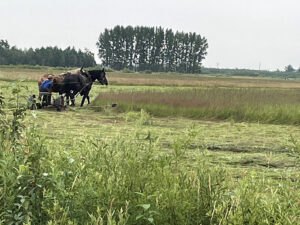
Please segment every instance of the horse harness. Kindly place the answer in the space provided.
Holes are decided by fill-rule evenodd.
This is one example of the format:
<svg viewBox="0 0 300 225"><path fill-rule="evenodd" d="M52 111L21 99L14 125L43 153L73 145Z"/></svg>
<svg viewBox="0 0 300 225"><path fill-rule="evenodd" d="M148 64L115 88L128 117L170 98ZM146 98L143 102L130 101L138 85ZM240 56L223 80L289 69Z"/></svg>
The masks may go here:
<svg viewBox="0 0 300 225"><path fill-rule="evenodd" d="M82 91L89 85L93 83L93 81L90 82L85 85L84 86L75 96L76 97L79 95L77 94L81 94Z"/></svg>

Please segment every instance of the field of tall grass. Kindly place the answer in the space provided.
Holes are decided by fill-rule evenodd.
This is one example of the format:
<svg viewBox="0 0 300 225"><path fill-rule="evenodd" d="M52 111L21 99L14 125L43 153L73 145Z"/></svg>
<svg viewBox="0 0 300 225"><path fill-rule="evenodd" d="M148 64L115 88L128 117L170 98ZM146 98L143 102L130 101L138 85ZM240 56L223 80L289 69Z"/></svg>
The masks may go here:
<svg viewBox="0 0 300 225"><path fill-rule="evenodd" d="M147 84L143 86L132 86L114 85L104 88L99 85L93 86L91 93L94 105L82 108L74 107L62 112L57 112L51 108L33 111L26 110L26 101L28 94L35 93L37 86L35 82L25 81L10 82L1 80L0 85L0 224L106 224L113 225L120 224L292 224L300 224L300 177L299 172L300 158L299 127L297 118L289 117L293 107L299 116L299 89L211 87L157 87ZM233 121L252 121L246 112L251 109L249 116L264 108L266 115L261 119L255 113L253 121L280 124L284 125L238 122ZM20 69L11 71L7 68L6 76L13 74L20 78L24 78ZM218 119L218 121L192 120L184 117L198 118L203 108L203 118ZM241 117L233 117L235 110L240 110ZM108 107L112 103L118 103L117 107ZM38 76L40 70L32 76ZM151 117L157 115L168 117ZM220 119L227 119L226 123Z"/></svg>
<svg viewBox="0 0 300 225"><path fill-rule="evenodd" d="M139 128L143 123L139 124L129 137L118 135L111 140L86 136L78 137L67 145L55 145L53 141L46 139L47 131L40 128L34 115L26 124L26 110L21 106L10 111L5 110L5 100L1 96L0 101L0 192L0 224L158 224L299 224L300 220L299 202L300 196L299 188L300 184L299 177L291 171L289 176L276 181L261 174L243 172L237 177L232 176L230 171L221 166L212 166L207 161L206 155L200 152L194 156L192 168L186 161L186 154L197 134L194 126L189 127L181 136L173 141L170 151L162 151L159 139L149 133L145 139L140 139Z"/></svg>
<svg viewBox="0 0 300 225"><path fill-rule="evenodd" d="M139 110L143 109L155 116L180 116L192 118L207 118L225 120L246 121L255 122L285 124L300 124L300 89L278 89L256 88L200 88L178 89L161 90L129 91L113 91L101 93L94 101L93 106L102 105L106 105L114 103L118 104L119 109L123 111Z"/></svg>

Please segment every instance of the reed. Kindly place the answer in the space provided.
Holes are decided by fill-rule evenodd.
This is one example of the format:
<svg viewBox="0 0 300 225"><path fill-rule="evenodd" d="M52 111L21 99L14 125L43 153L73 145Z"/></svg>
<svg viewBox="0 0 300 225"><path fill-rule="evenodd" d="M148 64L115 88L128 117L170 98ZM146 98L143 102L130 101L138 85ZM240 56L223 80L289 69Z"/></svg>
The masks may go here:
<svg viewBox="0 0 300 225"><path fill-rule="evenodd" d="M225 120L230 119L238 121L246 121L281 124L300 124L300 89L294 89L237 88L190 88L188 89L172 90L163 91L152 90L136 91L111 91L100 94L93 103L94 107L113 103L117 103L120 110L124 111L139 110L143 109L155 116L180 116L194 118L208 118Z"/></svg>

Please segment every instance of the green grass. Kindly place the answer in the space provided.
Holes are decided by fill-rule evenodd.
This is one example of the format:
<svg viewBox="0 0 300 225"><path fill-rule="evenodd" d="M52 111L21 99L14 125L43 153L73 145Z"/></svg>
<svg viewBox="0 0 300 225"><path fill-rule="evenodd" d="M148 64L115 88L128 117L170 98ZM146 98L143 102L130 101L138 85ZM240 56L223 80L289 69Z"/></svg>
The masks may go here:
<svg viewBox="0 0 300 225"><path fill-rule="evenodd" d="M167 119L150 117L145 112L139 113L116 114L108 110L99 114L88 109L75 108L64 112L58 113L50 109L29 112L24 122L27 128L22 131L22 136L15 141L8 136L2 136L0 147L0 186L1 192L0 205L2 213L0 217L4 224L22 222L37 224L102 224L140 224L237 224L289 224L296 224L299 219L299 165L297 159L292 154L293 142L289 141L290 133L294 134L295 139L299 138L299 127L293 126L271 125L225 122L193 121L182 118L171 118ZM12 127L1 131L7 134Z"/></svg>
<svg viewBox="0 0 300 225"><path fill-rule="evenodd" d="M149 124L141 128L142 133L146 137L148 131L162 140L162 147L168 149L173 139L180 136L185 129L193 124L197 124L198 138L193 144L192 149L198 147L203 147L209 149L208 153L214 155L216 161L217 155L221 154L217 162L222 162L222 155L226 155L232 152L235 152L236 159L231 158L236 161L242 160L243 153L248 154L254 153L248 157L255 157L256 153L267 154L270 152L276 151L278 159L282 158L289 162L294 162L292 157L289 156L291 145L289 139L292 134L296 139L300 139L300 131L298 126L274 124L235 122L231 118L227 121L208 119L199 120L186 118L181 116L154 117L150 114L130 111L124 113L119 111L118 107L112 108L102 103L102 111L97 112L93 106L90 106L70 108L66 111L58 113L52 108L33 112L39 119L35 121L41 125L42 129L47 131L47 137L58 144L63 140L66 145L75 138L80 137L84 134L94 137L100 137L110 140L117 134L122 134L122 136L129 136L136 128L137 124ZM11 89L19 85L26 87L19 94L20 102L26 104L28 94L32 93L36 93L36 83L32 82L24 82L18 83L4 82L0 84L2 94L7 100L7 105L10 109L16 106L15 95L11 95ZM120 93L127 92L133 88L124 86L119 87L113 86L104 87L99 85L94 85L90 96L94 100L98 98L98 93L103 97L112 90L119 89ZM140 86L136 88L142 92L148 87L154 92L166 90L173 91L172 87L166 88ZM231 168L231 163L225 164ZM78 104L80 99L75 100ZM253 166L258 166L254 162ZM218 149L222 150L219 154ZM238 163L234 167L238 166Z"/></svg>
<svg viewBox="0 0 300 225"><path fill-rule="evenodd" d="M120 111L139 111L143 109L155 116L179 116L191 118L206 118L224 120L229 120L255 122L281 124L300 124L300 104L299 99L300 89L276 89L254 88L181 88L171 88L167 89L149 89L137 91L132 89L131 91L111 91L99 94L93 103L94 107L116 103Z"/></svg>
<svg viewBox="0 0 300 225"><path fill-rule="evenodd" d="M194 149L201 148L206 149L205 153L212 164L219 163L239 174L246 168L252 170L263 170L268 164L272 166L267 170L270 175L279 177L284 173L286 168L297 168L297 160L291 155L292 143L290 140L292 135L296 140L300 138L300 131L298 126L255 123L247 123L241 122L237 123L232 120L225 121L219 120L193 120L179 116L154 117L146 113L132 112L119 113L118 107L112 108L103 104L102 111L97 112L93 106L90 106L70 108L64 112L58 113L52 108L32 112L39 118L34 122L40 124L41 128L46 131L45 135L55 146L63 144L64 146L70 144L76 139L86 135L97 138L99 137L109 141L114 139L117 134L123 137L128 137L142 124L147 124L138 129L141 137L146 137L149 131L154 136L160 137L162 150L169 151L173 140L180 137L186 128L195 124L198 132L197 137L191 144L190 149L187 153L187 160L192 159L195 153ZM15 96L11 95L11 91L17 84L12 85L9 81L1 84L1 91L8 100L7 106L11 108L16 106L15 101ZM26 87L19 95L20 101L25 103L28 93L36 93L36 84L32 82L22 82L18 84ZM120 88L120 91L131 89L133 87L110 87L106 88L99 85L95 85L92 90L91 97L95 99L100 91L100 96L104 95L112 89ZM152 90L164 90L161 88L151 87ZM142 92L146 87L139 87ZM270 159L270 153L273 154ZM172 90L171 86L168 90Z"/></svg>
<svg viewBox="0 0 300 225"><path fill-rule="evenodd" d="M97 111L91 106L69 108L61 113L52 108L26 112L26 117L13 120L12 112L16 107L25 104L28 94L37 92L36 83L27 81L15 83L0 81L0 95L4 96L6 105L2 109L7 115L0 115L0 124L3 120L6 128L0 127L0 224L15 224L25 222L33 224L152 224L241 224L299 224L300 174L299 148L300 132L299 126L287 124L236 122L232 119L223 120L215 119L192 119L181 116L156 117L144 110L120 112L120 108L111 108L104 102L97 103L98 98L114 90L123 94L139 91L139 93L186 93L186 98L192 89L185 87L176 88L172 87L141 86L93 86L91 97L102 111ZM287 95L289 104L295 104L297 97L293 97L297 90L281 89L240 89L240 95L247 99L250 92L254 100L264 92L267 97L260 99L262 104L272 101L283 101ZM206 94L208 100L215 89L199 89L199 93ZM15 140L10 137L20 131L21 136ZM222 96L218 96L214 102L223 101ZM228 88L229 92L235 93L236 89ZM275 94L277 98L272 99Z"/></svg>

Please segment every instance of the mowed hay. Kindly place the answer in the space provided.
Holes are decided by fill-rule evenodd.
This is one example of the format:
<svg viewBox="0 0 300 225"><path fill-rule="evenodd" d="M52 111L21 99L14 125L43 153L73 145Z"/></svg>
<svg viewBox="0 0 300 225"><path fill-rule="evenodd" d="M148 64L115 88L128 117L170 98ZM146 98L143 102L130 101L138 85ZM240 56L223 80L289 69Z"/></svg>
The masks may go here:
<svg viewBox="0 0 300 225"><path fill-rule="evenodd" d="M197 88L175 89L176 88L163 91L146 90L142 91L121 91L115 92L113 91L102 93L97 97L93 103L94 107L114 103L118 103L118 108L124 111L137 110L143 109L149 112L153 115L160 116L181 116L195 118L231 119L239 121L250 121L270 123L295 124L300 124L300 89L282 89L238 88Z"/></svg>

